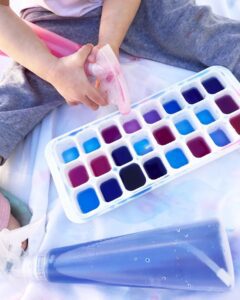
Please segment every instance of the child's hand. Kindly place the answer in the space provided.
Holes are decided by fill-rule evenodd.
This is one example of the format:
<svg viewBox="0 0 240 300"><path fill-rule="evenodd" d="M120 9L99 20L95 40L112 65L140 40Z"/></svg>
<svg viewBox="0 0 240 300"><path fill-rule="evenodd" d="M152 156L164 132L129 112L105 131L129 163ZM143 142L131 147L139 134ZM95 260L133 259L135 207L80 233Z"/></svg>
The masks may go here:
<svg viewBox="0 0 240 300"><path fill-rule="evenodd" d="M99 106L107 105L107 102L99 92L99 91L92 86L88 80L84 70L84 64L93 48L93 45L85 45L77 52L70 56L58 59L52 67L51 67L46 79L50 83L54 86L59 93L63 96L68 104L73 105L82 103L94 110L98 109Z"/></svg>

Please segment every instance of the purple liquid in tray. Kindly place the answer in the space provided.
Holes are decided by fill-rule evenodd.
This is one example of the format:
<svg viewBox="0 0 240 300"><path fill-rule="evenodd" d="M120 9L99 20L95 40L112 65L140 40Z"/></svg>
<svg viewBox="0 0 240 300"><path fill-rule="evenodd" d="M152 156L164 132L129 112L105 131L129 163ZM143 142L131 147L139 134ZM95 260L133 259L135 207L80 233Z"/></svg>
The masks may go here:
<svg viewBox="0 0 240 300"><path fill-rule="evenodd" d="M114 126L111 126L107 128L106 128L102 131L102 135L104 140L107 144L109 144L121 138L121 134L117 126L113 125Z"/></svg>
<svg viewBox="0 0 240 300"><path fill-rule="evenodd" d="M123 124L123 127L126 133L130 133L129 134L137 131L141 129L141 127L139 123L136 119L133 119Z"/></svg>

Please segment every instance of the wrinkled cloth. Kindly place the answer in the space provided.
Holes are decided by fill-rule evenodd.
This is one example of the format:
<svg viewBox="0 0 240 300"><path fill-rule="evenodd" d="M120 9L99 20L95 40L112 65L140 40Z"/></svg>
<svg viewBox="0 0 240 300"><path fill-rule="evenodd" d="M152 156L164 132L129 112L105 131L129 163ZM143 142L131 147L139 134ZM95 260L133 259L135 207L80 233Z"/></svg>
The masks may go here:
<svg viewBox="0 0 240 300"><path fill-rule="evenodd" d="M48 298L55 300L69 299L120 300L154 300L201 300L205 297L211 300L233 300L238 299L240 291L239 279L240 261L239 239L240 235L240 188L239 184L240 170L240 152L237 151L204 167L179 178L132 202L97 218L94 221L79 225L71 223L66 217L64 213L49 172L44 156L45 146L52 138L103 116L113 109L109 107L94 112L83 106L71 107L63 105L53 111L19 144L5 164L0 169L0 186L25 200L33 211L33 221L38 219L47 212L48 220L46 231L41 227L35 238L29 244L30 255L46 251L51 248L85 242L155 228L192 222L215 217L220 218L231 237L231 246L234 256L234 265L236 272L236 287L228 293L196 293L177 291L86 285L73 285L69 286L58 284L39 283L19 279L13 282L1 280L0 289L1 299L6 300L13 299L30 300L34 299L39 300ZM121 63L129 86L131 98L134 102L189 76L193 73L186 70L147 60L135 58L121 54ZM202 0L200 4L210 4L218 14L239 19L240 13L240 1L212 0ZM8 64L8 60L3 57L0 61L0 72Z"/></svg>

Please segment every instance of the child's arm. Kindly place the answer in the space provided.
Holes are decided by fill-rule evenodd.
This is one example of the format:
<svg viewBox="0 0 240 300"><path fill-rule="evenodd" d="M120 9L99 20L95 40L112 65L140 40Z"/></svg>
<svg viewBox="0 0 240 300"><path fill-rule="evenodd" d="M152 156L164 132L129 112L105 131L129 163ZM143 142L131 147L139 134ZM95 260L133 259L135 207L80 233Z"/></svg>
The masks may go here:
<svg viewBox="0 0 240 300"><path fill-rule="evenodd" d="M99 45L102 46L106 44L110 44L114 51L117 52L119 51L119 48L136 14L142 0L130 0L126 1L120 0L104 0L103 8L102 13L99 34Z"/></svg>
<svg viewBox="0 0 240 300"><path fill-rule="evenodd" d="M137 12L141 2L141 0L130 0L126 1L120 0L104 0L101 19L99 32L99 36L98 45L93 49L92 54L89 58L89 62L94 62L97 49L107 44L109 44L118 57L119 49L124 38Z"/></svg>
<svg viewBox="0 0 240 300"><path fill-rule="evenodd" d="M97 90L92 87L87 78L84 71L84 63L92 49L91 45L84 46L76 53L67 57L59 59L53 56L46 47L34 34L30 28L7 6L8 2L0 0L0 49L11 57L16 61L34 73L54 86L59 93L64 97L69 104L74 104L83 103L92 108L97 109L99 105L107 104Z"/></svg>

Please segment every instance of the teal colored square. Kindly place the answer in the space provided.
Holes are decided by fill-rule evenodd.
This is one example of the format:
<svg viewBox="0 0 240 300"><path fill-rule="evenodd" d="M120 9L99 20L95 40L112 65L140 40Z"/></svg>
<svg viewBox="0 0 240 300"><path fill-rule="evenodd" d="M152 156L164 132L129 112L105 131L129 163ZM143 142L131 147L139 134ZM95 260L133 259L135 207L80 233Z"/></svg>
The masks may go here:
<svg viewBox="0 0 240 300"><path fill-rule="evenodd" d="M78 193L77 198L78 203L80 208L83 213L87 213L91 211L96 209L99 205L99 200L96 193L94 189L90 188Z"/></svg>
<svg viewBox="0 0 240 300"><path fill-rule="evenodd" d="M181 121L176 123L175 125L180 134L185 135L186 135L194 131L194 129L190 122L187 120L185 119Z"/></svg>
<svg viewBox="0 0 240 300"><path fill-rule="evenodd" d="M100 148L100 144L97 138L95 137L93 138L92 138L83 143L83 146L85 153L89 153L94 151Z"/></svg>
<svg viewBox="0 0 240 300"><path fill-rule="evenodd" d="M66 150L62 153L62 157L64 162L67 163L76 159L79 157L79 152L77 148L75 147L71 147L73 148L70 148Z"/></svg>
<svg viewBox="0 0 240 300"><path fill-rule="evenodd" d="M139 141L135 143L134 144L134 148L137 154L140 156L144 155L152 151L153 151L153 149L151 145L147 139L144 139Z"/></svg>

